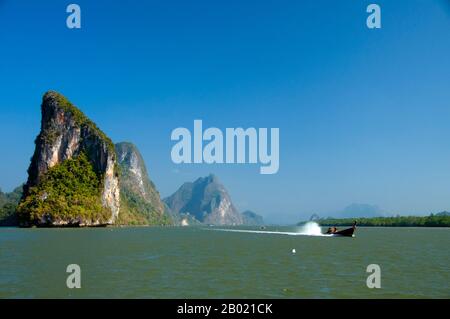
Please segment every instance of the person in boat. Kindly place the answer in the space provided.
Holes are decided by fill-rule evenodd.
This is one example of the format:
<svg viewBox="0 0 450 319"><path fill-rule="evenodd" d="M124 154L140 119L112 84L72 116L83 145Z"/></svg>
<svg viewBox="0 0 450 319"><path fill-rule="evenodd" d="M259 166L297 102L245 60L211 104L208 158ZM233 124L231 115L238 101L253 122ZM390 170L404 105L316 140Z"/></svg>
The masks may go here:
<svg viewBox="0 0 450 319"><path fill-rule="evenodd" d="M328 229L326 233L327 234L332 234L336 232L337 232L337 228L335 226L328 228Z"/></svg>

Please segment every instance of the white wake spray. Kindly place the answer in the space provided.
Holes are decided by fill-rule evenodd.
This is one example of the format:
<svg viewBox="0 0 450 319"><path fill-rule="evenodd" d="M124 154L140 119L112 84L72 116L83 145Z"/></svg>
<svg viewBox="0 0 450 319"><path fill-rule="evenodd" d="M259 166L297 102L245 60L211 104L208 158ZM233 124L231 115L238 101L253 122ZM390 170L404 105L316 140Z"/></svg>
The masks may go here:
<svg viewBox="0 0 450 319"><path fill-rule="evenodd" d="M320 226L314 222L309 222L304 225L299 227L297 232L270 231L262 230L250 230L228 229L213 229L213 230L231 232L256 233L261 234L276 234L280 235L303 236L315 236L328 237L333 236L328 234L322 234Z"/></svg>
<svg viewBox="0 0 450 319"><path fill-rule="evenodd" d="M307 223L299 227L298 232L299 235L316 236L322 236L326 234L322 234L321 229L321 228L318 223L314 222L310 221L312 222L307 222Z"/></svg>

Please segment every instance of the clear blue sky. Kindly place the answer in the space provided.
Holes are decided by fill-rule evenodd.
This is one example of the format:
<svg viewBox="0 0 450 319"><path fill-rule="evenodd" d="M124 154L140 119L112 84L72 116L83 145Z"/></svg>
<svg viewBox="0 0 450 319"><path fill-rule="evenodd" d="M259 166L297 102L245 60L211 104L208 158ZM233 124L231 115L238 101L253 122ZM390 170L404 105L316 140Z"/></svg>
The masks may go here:
<svg viewBox="0 0 450 319"><path fill-rule="evenodd" d="M33 141L39 130L41 95L49 89L60 91L92 118L115 142L130 141L137 145L145 158L151 177L163 196L171 195L182 183L213 172L224 182L239 210L251 209L267 217L269 221L293 222L315 213L324 215L353 203L375 204L393 214L420 214L450 209L450 4L445 0L371 1L356 0L334 1L243 1L239 0L215 1L71 1L80 4L82 11L82 30L69 30L65 26L67 1L32 1L0 0L0 151L0 187L8 191L26 180L26 171L34 148ZM170 158L170 131L181 126L192 128L194 119L202 119L205 127L280 127L280 169L277 175L259 175L259 165L174 165ZM374 2L382 7L382 30L368 30L365 24L367 5Z"/></svg>

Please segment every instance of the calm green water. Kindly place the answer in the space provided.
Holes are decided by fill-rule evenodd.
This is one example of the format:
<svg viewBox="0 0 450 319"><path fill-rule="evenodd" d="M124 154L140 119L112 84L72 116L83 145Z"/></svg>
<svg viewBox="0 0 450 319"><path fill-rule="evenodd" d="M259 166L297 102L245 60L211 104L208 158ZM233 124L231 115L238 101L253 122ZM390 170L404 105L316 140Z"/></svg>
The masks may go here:
<svg viewBox="0 0 450 319"><path fill-rule="evenodd" d="M0 228L0 298L120 298L344 298L450 298L450 229L410 228L358 228L355 238L335 238L228 232L197 228L116 228L94 229L32 229ZM67 289L66 284L66 268L68 264L80 264L82 289ZM368 289L366 285L366 266L373 263L381 266L381 289ZM279 228L277 230L290 231L294 228ZM292 249L296 249L296 254L292 254Z"/></svg>

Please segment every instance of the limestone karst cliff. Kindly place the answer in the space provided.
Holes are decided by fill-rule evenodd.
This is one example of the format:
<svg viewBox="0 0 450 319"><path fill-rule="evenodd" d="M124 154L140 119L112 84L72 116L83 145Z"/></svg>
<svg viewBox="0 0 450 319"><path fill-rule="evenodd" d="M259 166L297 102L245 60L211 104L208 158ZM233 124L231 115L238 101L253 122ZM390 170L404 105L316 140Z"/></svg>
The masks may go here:
<svg viewBox="0 0 450 319"><path fill-rule="evenodd" d="M220 182L218 178L214 175L210 175L204 178L200 178L193 182L184 183L174 194L164 200L173 213L183 216L189 216L193 217L200 222L205 224L222 225L239 225L243 224L243 217L237 210L233 204L229 195L225 188Z"/></svg>
<svg viewBox="0 0 450 319"><path fill-rule="evenodd" d="M120 171L121 212L117 223L124 224L155 225L166 225L172 223L170 216L165 212L165 206L160 199L160 195L152 181L150 180L146 166L141 154L134 144L127 142L123 142L115 145Z"/></svg>
<svg viewBox="0 0 450 319"><path fill-rule="evenodd" d="M41 130L35 141L35 150L28 171L28 180L24 188L24 194L18 208L19 221L22 226L36 225L41 226L92 226L114 223L119 214L120 206L120 197L119 180L116 155L114 145L110 139L88 118L62 95L53 91L48 91L43 97L41 108Z"/></svg>

